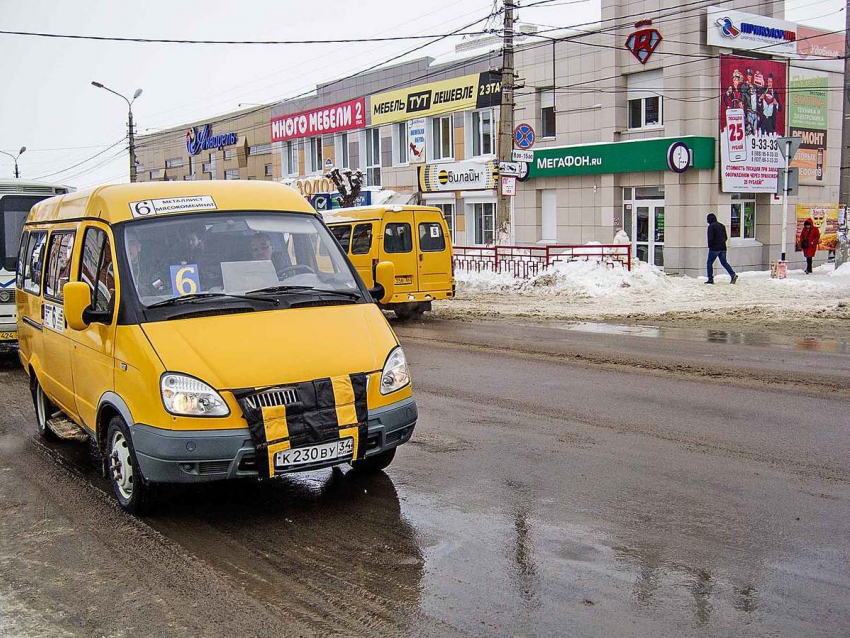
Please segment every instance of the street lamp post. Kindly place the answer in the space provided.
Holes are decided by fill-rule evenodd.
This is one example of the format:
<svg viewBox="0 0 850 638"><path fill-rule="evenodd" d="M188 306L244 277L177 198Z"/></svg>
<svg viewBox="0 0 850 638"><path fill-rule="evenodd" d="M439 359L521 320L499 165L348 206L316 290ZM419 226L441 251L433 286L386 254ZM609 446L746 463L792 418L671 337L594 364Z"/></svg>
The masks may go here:
<svg viewBox="0 0 850 638"><path fill-rule="evenodd" d="M120 97L128 103L128 130L129 144L130 166L130 182L136 182L136 164L134 134L134 126L132 108L133 103L142 93L142 89L137 89L134 93L132 99L129 99L123 95L111 89L96 81L90 82L95 87L103 89Z"/></svg>
<svg viewBox="0 0 850 638"><path fill-rule="evenodd" d="M10 157L13 159L15 167L15 178L19 180L20 176L19 169L17 160L26 150L26 146L22 146L19 151L17 155L13 155L9 153L4 151L0 151L1 153Z"/></svg>

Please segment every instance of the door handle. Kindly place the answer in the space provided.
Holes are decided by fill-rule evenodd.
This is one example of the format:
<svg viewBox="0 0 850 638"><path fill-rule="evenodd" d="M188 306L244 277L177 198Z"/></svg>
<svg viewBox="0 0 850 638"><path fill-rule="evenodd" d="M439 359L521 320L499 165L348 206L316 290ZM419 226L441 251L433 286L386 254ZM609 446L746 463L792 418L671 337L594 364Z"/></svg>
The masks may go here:
<svg viewBox="0 0 850 638"><path fill-rule="evenodd" d="M420 262L422 262L424 258L423 254L420 253L418 257Z"/></svg>

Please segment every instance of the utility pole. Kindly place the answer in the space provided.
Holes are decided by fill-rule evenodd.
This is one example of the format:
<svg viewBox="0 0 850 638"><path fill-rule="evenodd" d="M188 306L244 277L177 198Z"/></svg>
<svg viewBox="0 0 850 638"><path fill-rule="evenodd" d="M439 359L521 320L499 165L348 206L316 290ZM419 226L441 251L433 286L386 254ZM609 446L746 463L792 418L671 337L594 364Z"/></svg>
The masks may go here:
<svg viewBox="0 0 850 638"><path fill-rule="evenodd" d="M514 11L517 7L514 0L504 0L504 25L503 48L502 83L502 98L500 110L498 146L498 157L500 162L510 161L513 144L514 94ZM496 220L496 239L501 234L509 232L510 226L510 219L511 197L501 195L501 184L498 183L498 208Z"/></svg>
<svg viewBox="0 0 850 638"><path fill-rule="evenodd" d="M850 222L847 218L850 210L850 57L850 46L847 46L845 51L843 88L842 131L842 141L840 163L840 181L839 204L844 207L845 215L844 227L839 229L839 240L836 250L836 268L850 261L850 246L847 239L848 229ZM850 33L850 10L845 9L846 28L845 35Z"/></svg>
<svg viewBox="0 0 850 638"><path fill-rule="evenodd" d="M128 111L128 122L129 150L130 172L130 183L136 182L136 161L134 137L134 125L132 109L131 106Z"/></svg>

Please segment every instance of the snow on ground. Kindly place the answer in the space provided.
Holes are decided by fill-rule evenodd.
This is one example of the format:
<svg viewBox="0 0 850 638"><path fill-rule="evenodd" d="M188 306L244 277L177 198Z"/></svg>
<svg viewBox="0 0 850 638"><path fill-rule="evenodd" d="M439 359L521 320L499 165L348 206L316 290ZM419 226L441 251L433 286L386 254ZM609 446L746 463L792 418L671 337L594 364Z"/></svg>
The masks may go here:
<svg viewBox="0 0 850 638"><path fill-rule="evenodd" d="M621 266L589 261L576 261L560 264L535 277L526 280L502 273L457 271L457 298L436 308L437 315L448 318L479 317L529 317L543 319L615 320L676 319L687 322L703 318L730 318L756 324L762 320L816 316L824 319L841 320L839 324L850 329L850 263L837 270L833 265L818 266L813 275L805 275L802 270L791 270L785 280L771 279L768 271L742 272L737 285L730 285L728 276L718 267L714 285L707 285L704 277L667 276L660 268L637 262L631 272Z"/></svg>

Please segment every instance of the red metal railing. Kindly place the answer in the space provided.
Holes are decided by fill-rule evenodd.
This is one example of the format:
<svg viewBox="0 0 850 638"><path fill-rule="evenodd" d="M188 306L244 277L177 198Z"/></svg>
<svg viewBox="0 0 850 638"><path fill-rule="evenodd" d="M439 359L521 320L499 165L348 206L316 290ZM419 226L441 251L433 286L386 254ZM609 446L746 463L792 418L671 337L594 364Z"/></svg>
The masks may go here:
<svg viewBox="0 0 850 638"><path fill-rule="evenodd" d="M492 246L454 246L452 251L455 270L464 270L477 272L488 271L499 273L509 273L516 277L529 278L538 274L557 263L582 260L587 261L594 260L613 266L616 262L631 271L631 245L496 245Z"/></svg>

